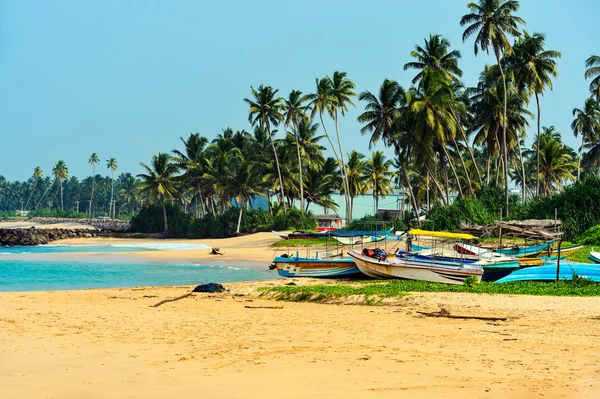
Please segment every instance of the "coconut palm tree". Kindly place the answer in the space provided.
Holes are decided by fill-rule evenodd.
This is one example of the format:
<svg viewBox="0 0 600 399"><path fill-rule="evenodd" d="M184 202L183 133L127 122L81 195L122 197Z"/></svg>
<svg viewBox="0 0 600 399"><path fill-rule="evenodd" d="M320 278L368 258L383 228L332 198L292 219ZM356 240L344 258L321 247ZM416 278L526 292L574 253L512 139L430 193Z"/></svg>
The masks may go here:
<svg viewBox="0 0 600 399"><path fill-rule="evenodd" d="M332 200L331 195L340 189L341 182L339 170L339 164L336 159L329 157L325 161L321 167L312 165L307 168L305 183L306 207L307 212L311 202L323 207L325 211L330 210L336 211L339 205Z"/></svg>
<svg viewBox="0 0 600 399"><path fill-rule="evenodd" d="M109 207L109 217L114 217L114 208L115 208L113 200L114 196L114 176L115 172L118 168L118 163L115 157L108 159L106 162L106 167L111 170L111 174L112 178L111 183L111 197ZM112 215L111 213L112 210Z"/></svg>
<svg viewBox="0 0 600 399"><path fill-rule="evenodd" d="M393 164L391 160L386 160L382 151L374 151L365 164L364 168L366 183L364 188L365 192L371 188L375 200L375 209L378 210L379 197L386 197L392 193L393 177L394 174L390 170Z"/></svg>
<svg viewBox="0 0 600 399"><path fill-rule="evenodd" d="M413 78L412 83L416 84L422 79L422 71L427 68L434 70L442 71L448 80L454 81L458 81L458 78L462 76L462 71L458 66L458 61L461 57L460 51L456 50L449 51L450 44L448 40L439 35L430 35L428 39L424 38L425 46L416 45L414 50L409 54L417 60L413 62L409 62L404 65L404 70L413 69L417 69L421 71Z"/></svg>
<svg viewBox="0 0 600 399"><path fill-rule="evenodd" d="M36 166L33 171L34 184L31 192L27 200L25 207L25 209L28 209L28 204L34 193L38 182L43 176L43 172L41 168L38 166Z"/></svg>
<svg viewBox="0 0 600 399"><path fill-rule="evenodd" d="M562 142L560 133L556 132L548 131L543 133L540 139L540 176L542 180L543 191L546 196L551 194L551 190L561 190L566 180L576 180L572 173L577 166L571 154L573 151Z"/></svg>
<svg viewBox="0 0 600 399"><path fill-rule="evenodd" d="M147 204L151 204L160 199L163 211L164 223L164 231L168 232L168 223L166 209L165 200L172 200L177 196L178 192L175 182L175 176L179 170L179 166L173 162L171 156L166 153L159 153L152 156L151 167L143 163L139 163L146 172L136 176L141 179L140 188L140 194L148 194Z"/></svg>
<svg viewBox="0 0 600 399"><path fill-rule="evenodd" d="M530 92L535 96L537 108L537 133L538 141L541 137L541 114L539 96L543 94L546 87L552 90L552 77L557 77L558 75L556 58L560 58L562 53L551 50L545 50L545 35L540 33L535 33L531 35L526 31L524 31L524 37L518 39L513 46L513 54L505 58L509 70L513 73L516 85L518 89ZM538 151L536 154L537 172L536 185L536 196L539 191L539 155L540 143L536 142Z"/></svg>
<svg viewBox="0 0 600 399"><path fill-rule="evenodd" d="M92 153L88 161L92 166L92 182L91 195L90 199L88 212L91 218L95 217L94 216L92 210L94 193L95 179L95 164L99 163L100 159L96 153Z"/></svg>
<svg viewBox="0 0 600 399"><path fill-rule="evenodd" d="M572 113L575 118L572 123L571 127L576 137L581 134L582 143L579 152L577 171L577 181L580 181L580 173L583 149L586 142L591 142L597 139L600 132L600 104L592 97L586 99L583 109L574 108Z"/></svg>
<svg viewBox="0 0 600 399"><path fill-rule="evenodd" d="M480 49L489 53L489 47L491 46L500 69L504 92L507 92L506 78L501 63L501 58L505 52L511 53L511 46L507 34L513 36L519 36L518 24L525 24L524 20L512 14L519 10L519 2L515 0L478 0L478 4L472 2L467 5L470 12L462 17L460 22L461 26L468 25L462 36L464 42L475 33L474 52L476 56ZM507 123L507 97L504 93L504 119L502 123L502 143L504 170L505 198L506 216L509 216L508 203L509 198L508 183L508 149L506 133Z"/></svg>
<svg viewBox="0 0 600 399"><path fill-rule="evenodd" d="M354 198L358 195L364 194L365 182L366 179L365 174L365 164L363 160L366 156L354 150L352 150L348 155L348 162L346 166L346 174L348 179L348 183L350 191L349 193L351 201L350 202L350 214L354 213L353 212Z"/></svg>
<svg viewBox="0 0 600 399"><path fill-rule="evenodd" d="M326 136L317 136L318 132L318 124L312 122L312 120L307 119L300 122L296 130L296 135L298 139L298 143L300 150L300 155L304 162L303 164L306 168L306 164L320 166L324 165L325 159L322 152L326 150L326 148L318 143Z"/></svg>
<svg viewBox="0 0 600 399"><path fill-rule="evenodd" d="M600 102L600 56L596 55L591 55L586 61L586 67L588 68L585 73L585 79L593 79L590 83L590 92L596 96L596 100Z"/></svg>
<svg viewBox="0 0 600 399"><path fill-rule="evenodd" d="M181 142L184 144L184 151L174 150L171 152L174 154L173 161L177 163L179 167L185 171L183 177L188 185L194 188L194 193L200 201L203 216L206 214L206 210L201 188L201 179L203 174L203 170L205 158L204 153L209 140L198 133L190 133L187 139L180 137ZM198 217L198 212L196 208L196 217Z"/></svg>
<svg viewBox="0 0 600 399"><path fill-rule="evenodd" d="M278 90L274 89L270 86L266 86L260 85L257 90L251 87L253 98L252 100L245 98L244 100L249 106L249 121L253 126L257 125L266 128L269 137L277 168L279 177L281 200L283 203L285 213L287 211L284 196L284 188L279 161L271 132L271 126L277 127L280 122L284 121L284 117L282 113L283 107L280 97L276 97Z"/></svg>
<svg viewBox="0 0 600 399"><path fill-rule="evenodd" d="M227 188L231 195L236 201L240 209L236 231L239 235L242 220L243 208L249 204L254 196L258 195L261 184L259 172L254 164L246 160L240 159L234 173L231 176L228 180Z"/></svg>
<svg viewBox="0 0 600 399"><path fill-rule="evenodd" d="M52 172L56 180L58 180L60 184L61 204L61 210L64 210L63 195L63 187L62 183L68 176L68 169L64 161L63 160L59 160L54 167L53 166Z"/></svg>
<svg viewBox="0 0 600 399"><path fill-rule="evenodd" d="M136 205L138 201L139 195L139 183L136 178L129 173L125 173L120 176L118 180L119 182L119 189L118 196L120 200L120 210L124 208L128 210L129 214L134 214Z"/></svg>
<svg viewBox="0 0 600 399"><path fill-rule="evenodd" d="M288 99L284 100L284 126L293 126L293 135L296 141L296 145L299 168L299 178L300 200L300 209L303 210L304 208L303 173L302 159L300 151L300 146L297 133L298 125L303 121L307 119L307 114L308 106L304 104L304 98L301 91L296 90L292 90L289 95Z"/></svg>

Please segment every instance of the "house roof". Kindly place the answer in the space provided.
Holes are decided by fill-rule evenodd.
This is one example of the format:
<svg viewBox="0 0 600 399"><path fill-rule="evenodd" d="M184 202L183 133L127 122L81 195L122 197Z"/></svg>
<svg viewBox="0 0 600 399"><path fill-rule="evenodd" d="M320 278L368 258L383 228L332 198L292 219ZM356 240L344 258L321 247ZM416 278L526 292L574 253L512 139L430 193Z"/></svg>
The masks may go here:
<svg viewBox="0 0 600 399"><path fill-rule="evenodd" d="M338 214L314 214L313 216L318 220L337 220L341 219L341 216Z"/></svg>

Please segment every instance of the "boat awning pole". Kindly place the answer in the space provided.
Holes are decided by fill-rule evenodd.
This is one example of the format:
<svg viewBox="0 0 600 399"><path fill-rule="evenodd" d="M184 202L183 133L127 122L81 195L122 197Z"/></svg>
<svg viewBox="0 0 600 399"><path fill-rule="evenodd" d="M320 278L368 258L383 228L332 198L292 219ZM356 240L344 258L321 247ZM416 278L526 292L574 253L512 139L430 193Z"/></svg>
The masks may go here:
<svg viewBox="0 0 600 399"><path fill-rule="evenodd" d="M561 252L562 238L560 238L558 244L558 255L557 260L556 277L556 281L559 281L560 265Z"/></svg>

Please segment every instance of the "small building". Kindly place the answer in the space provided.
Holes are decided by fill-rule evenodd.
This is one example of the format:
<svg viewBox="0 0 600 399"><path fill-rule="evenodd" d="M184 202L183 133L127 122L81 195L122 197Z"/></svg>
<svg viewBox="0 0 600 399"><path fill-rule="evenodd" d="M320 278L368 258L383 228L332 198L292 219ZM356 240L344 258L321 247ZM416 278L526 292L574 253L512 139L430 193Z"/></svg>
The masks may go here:
<svg viewBox="0 0 600 399"><path fill-rule="evenodd" d="M395 219L400 217L401 216L400 211L399 209L383 209L379 208L377 211L377 214L382 216L386 214L391 218L393 218Z"/></svg>
<svg viewBox="0 0 600 399"><path fill-rule="evenodd" d="M315 214L314 216L317 221L317 230L322 231L335 230L341 228L345 225L344 224L343 220L339 214Z"/></svg>

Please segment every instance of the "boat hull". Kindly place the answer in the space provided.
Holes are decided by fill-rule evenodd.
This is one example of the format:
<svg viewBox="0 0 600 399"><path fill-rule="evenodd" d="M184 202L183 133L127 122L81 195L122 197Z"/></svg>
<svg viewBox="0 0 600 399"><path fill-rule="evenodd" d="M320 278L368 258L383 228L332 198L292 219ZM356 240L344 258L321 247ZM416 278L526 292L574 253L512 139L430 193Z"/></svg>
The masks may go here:
<svg viewBox="0 0 600 399"><path fill-rule="evenodd" d="M299 258L291 258L277 257L274 262L275 267L279 275L283 277L346 277L361 274L359 270L352 259L327 260Z"/></svg>
<svg viewBox="0 0 600 399"><path fill-rule="evenodd" d="M600 263L600 252L597 252L592 249L590 252L589 259L595 262L596 263Z"/></svg>
<svg viewBox="0 0 600 399"><path fill-rule="evenodd" d="M483 271L481 267L463 264L464 268L451 265L436 265L435 263L409 259L405 258L396 258L393 263L387 261L380 261L376 259L365 256L356 251L348 251L348 253L354 260L359 270L364 274L370 277L380 279L401 279L416 280L450 284L463 284L466 278L473 276L480 280L482 276Z"/></svg>
<svg viewBox="0 0 600 399"><path fill-rule="evenodd" d="M548 262L543 266L539 266L520 269L513 272L509 275L497 281L499 283L518 281L554 281L556 278L556 262ZM561 262L560 266L559 275L559 280L571 280L574 275L592 280L600 283L600 268L595 265L572 262Z"/></svg>

